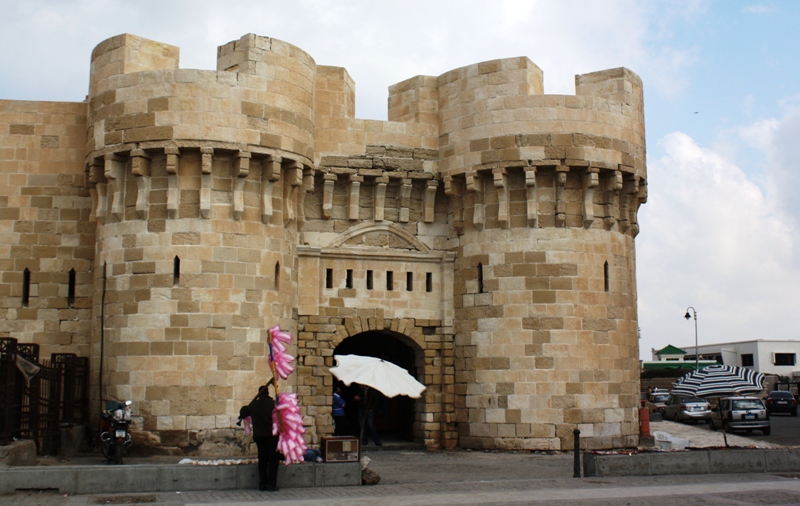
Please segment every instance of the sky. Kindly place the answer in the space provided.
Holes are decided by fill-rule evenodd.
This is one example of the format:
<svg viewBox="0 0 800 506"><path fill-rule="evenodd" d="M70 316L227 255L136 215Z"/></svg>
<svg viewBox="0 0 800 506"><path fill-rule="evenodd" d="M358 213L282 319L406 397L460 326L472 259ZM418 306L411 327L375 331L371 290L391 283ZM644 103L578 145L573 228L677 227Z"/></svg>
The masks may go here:
<svg viewBox="0 0 800 506"><path fill-rule="evenodd" d="M385 120L388 86L417 75L439 75L449 70L490 59L527 56L544 71L545 94L574 94L574 75L623 66L637 73L644 82L649 197L639 212L640 234L636 237L640 358L650 360L652 350L671 344L691 351L695 341L694 323L682 318L690 305L696 312L699 344L742 341L800 339L800 166L800 35L800 1L682 0L560 0L428 1L294 0L290 1L182 0L0 0L0 95L2 99L80 101L87 95L90 51L103 39L126 32L181 47L180 68L215 69L216 47L250 32L280 39L306 50L318 64L345 67L356 83L356 117Z"/></svg>

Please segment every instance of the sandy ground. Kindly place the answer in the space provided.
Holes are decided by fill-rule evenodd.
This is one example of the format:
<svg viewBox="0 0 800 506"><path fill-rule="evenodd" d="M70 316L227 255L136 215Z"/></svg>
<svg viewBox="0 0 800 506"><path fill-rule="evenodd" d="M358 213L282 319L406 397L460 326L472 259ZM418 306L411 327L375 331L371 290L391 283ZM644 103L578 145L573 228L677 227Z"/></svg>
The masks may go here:
<svg viewBox="0 0 800 506"><path fill-rule="evenodd" d="M707 423L682 423L670 421L663 421L659 422L650 422L650 433L653 434L657 431L665 432L674 437L689 440L689 447L697 448L724 447L725 443L723 432L722 430L711 431ZM733 434L727 434L728 445L738 447L761 448L774 448L782 446L775 444L756 440Z"/></svg>

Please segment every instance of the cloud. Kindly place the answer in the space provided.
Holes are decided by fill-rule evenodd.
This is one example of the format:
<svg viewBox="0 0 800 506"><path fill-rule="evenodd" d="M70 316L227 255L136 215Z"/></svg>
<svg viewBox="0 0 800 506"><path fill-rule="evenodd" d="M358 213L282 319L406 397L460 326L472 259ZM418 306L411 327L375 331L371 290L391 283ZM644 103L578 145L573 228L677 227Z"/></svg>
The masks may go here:
<svg viewBox="0 0 800 506"><path fill-rule="evenodd" d="M215 69L216 47L250 32L284 40L308 52L318 64L344 66L357 83L357 117L385 119L388 86L417 75L438 75L452 69L490 59L528 56L545 71L545 93L574 94L574 75L618 66L647 71L652 60L644 48L652 13L640 2L629 0L599 3L594 1L532 2L509 0L496 5L481 1L437 2L410 0L401 3L356 1L302 0L291 2L185 0L124 2L120 0L11 2L0 19L0 45L18 50L0 52L0 98L39 100L82 100L88 87L89 57L94 46L108 37L127 32L181 47L181 68ZM683 65L681 56L669 55L653 68L654 75L672 75Z"/></svg>
<svg viewBox="0 0 800 506"><path fill-rule="evenodd" d="M790 213L782 212L784 201L780 195L764 191L747 173L721 153L698 146L693 139L682 133L673 133L663 137L657 147L660 157L649 160L649 201L640 211L641 233L637 239L637 276L639 288L639 311L641 332L640 355L649 360L651 349L673 344L679 347L693 345L694 331L681 317L688 305L697 308L700 343L716 343L757 339L784 339L797 337L796 308L800 306L800 267L796 262L799 244ZM742 130L758 131L763 136L754 142L774 153L791 155L793 144L790 140L796 126L793 119L776 128L769 121ZM779 133L786 131L785 140Z"/></svg>
<svg viewBox="0 0 800 506"><path fill-rule="evenodd" d="M743 8L742 12L746 13L755 14L763 14L777 11L775 7L762 4L754 4Z"/></svg>

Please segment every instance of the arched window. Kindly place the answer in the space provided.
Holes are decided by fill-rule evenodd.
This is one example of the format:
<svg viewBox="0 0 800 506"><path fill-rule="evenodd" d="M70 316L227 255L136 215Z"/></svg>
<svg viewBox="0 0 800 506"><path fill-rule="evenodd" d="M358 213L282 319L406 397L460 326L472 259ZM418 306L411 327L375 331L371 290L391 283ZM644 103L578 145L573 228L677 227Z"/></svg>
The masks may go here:
<svg viewBox="0 0 800 506"><path fill-rule="evenodd" d="M607 293L609 290L610 285L609 278L609 265L607 261L604 264L604 289Z"/></svg>
<svg viewBox="0 0 800 506"><path fill-rule="evenodd" d="M478 294L479 293L484 293L484 284L483 271L483 267L482 263L479 263L477 267Z"/></svg>
<svg viewBox="0 0 800 506"><path fill-rule="evenodd" d="M280 286L280 262L276 262L274 272L274 286L275 290L279 290Z"/></svg>

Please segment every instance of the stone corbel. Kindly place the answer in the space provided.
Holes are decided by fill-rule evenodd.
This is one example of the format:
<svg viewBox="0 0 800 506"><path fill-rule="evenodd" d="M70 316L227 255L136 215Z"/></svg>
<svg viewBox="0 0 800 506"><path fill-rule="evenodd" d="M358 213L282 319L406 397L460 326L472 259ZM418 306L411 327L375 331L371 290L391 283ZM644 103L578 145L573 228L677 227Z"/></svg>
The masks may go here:
<svg viewBox="0 0 800 506"><path fill-rule="evenodd" d="M555 226L558 228L562 228L566 227L566 185L567 175L569 171L569 166L556 166L555 183L556 204L555 213Z"/></svg>
<svg viewBox="0 0 800 506"><path fill-rule="evenodd" d="M233 188L233 210L232 215L234 220L238 221L242 216L244 209L244 185L248 175L251 156L251 153L246 151L239 151L236 156L234 170L233 172L235 177Z"/></svg>
<svg viewBox="0 0 800 506"><path fill-rule="evenodd" d="M360 202L360 190L364 177L353 174L349 175L348 208L348 220L358 220L359 216Z"/></svg>
<svg viewBox="0 0 800 506"><path fill-rule="evenodd" d="M322 211L322 217L325 219L331 219L332 215L334 189L338 176L335 174L329 173L325 173L323 177L323 188Z"/></svg>
<svg viewBox="0 0 800 506"><path fill-rule="evenodd" d="M424 208L423 219L425 223L433 223L435 216L435 198L438 186L438 181L434 180L428 180L427 183L424 195L423 210Z"/></svg>
<svg viewBox="0 0 800 506"><path fill-rule="evenodd" d="M507 173L506 169L503 168L499 169L494 169L492 173L494 185L496 189L498 198L498 214L497 219L503 228L508 228L509 224L509 205Z"/></svg>
<svg viewBox="0 0 800 506"><path fill-rule="evenodd" d="M299 223L305 223L305 200L308 193L313 192L315 184L314 183L314 169L310 167L302 167L302 189L298 194L297 219Z"/></svg>
<svg viewBox="0 0 800 506"><path fill-rule="evenodd" d="M374 205L373 203L374 211L374 221L379 222L384 220L385 212L385 196L387 187L389 180L389 176L383 176L375 178Z"/></svg>
<svg viewBox="0 0 800 506"><path fill-rule="evenodd" d="M282 158L277 156L270 156L262 159L261 164L262 175L261 180L261 220L264 224L268 223L274 213L273 202L273 194L275 183L281 178L281 168Z"/></svg>
<svg viewBox="0 0 800 506"><path fill-rule="evenodd" d="M124 203L123 190L125 182L124 179L124 161L115 154L109 153L104 156L104 175L110 186L112 204L111 209L111 215L121 219L124 209Z"/></svg>
<svg viewBox="0 0 800 506"><path fill-rule="evenodd" d="M536 228L538 224L538 214L539 210L537 193L536 178L537 167L533 166L534 167L525 167L525 182L527 193L526 199L527 207L527 216L528 226L532 228Z"/></svg>
<svg viewBox="0 0 800 506"><path fill-rule="evenodd" d="M453 226L459 234L463 232L463 196L464 192L463 183L463 179L456 180L451 176L446 176L443 178L444 184L444 191L446 196L450 197L451 207L453 214Z"/></svg>
<svg viewBox="0 0 800 506"><path fill-rule="evenodd" d="M631 215L635 213L636 205L635 200L638 200L639 186L639 181L635 176L631 175L624 178L623 187L624 185L623 194L620 204L620 226L621 232L625 233L629 231L632 224Z"/></svg>
<svg viewBox="0 0 800 506"><path fill-rule="evenodd" d="M412 188L412 180L407 178L401 179L400 192L400 198L399 221L405 223L409 221L410 217L410 213L409 209L410 205L410 199Z"/></svg>
<svg viewBox="0 0 800 506"><path fill-rule="evenodd" d="M284 223L289 223L297 218L296 210L298 203L298 190L302 184L303 168L302 164L293 160L289 160L282 164L282 170L284 174Z"/></svg>
<svg viewBox="0 0 800 506"><path fill-rule="evenodd" d="M212 180L213 155L214 151L213 147L201 147L201 177L200 200L200 214L202 218L206 219L210 218L211 210Z"/></svg>
<svg viewBox="0 0 800 506"><path fill-rule="evenodd" d="M468 191L474 192L475 196L473 210L473 223L478 229L482 229L485 223L484 185L482 176L476 171L471 171L466 174L466 187Z"/></svg>
<svg viewBox="0 0 800 506"><path fill-rule="evenodd" d="M591 166L583 176L583 210L584 228L590 228L594 220L594 206L593 202L594 198L594 190L599 184L599 169Z"/></svg>
<svg viewBox="0 0 800 506"><path fill-rule="evenodd" d="M647 185L645 179L638 179L638 192L631 210L631 235L635 237L639 234L638 216L638 208L647 201Z"/></svg>
<svg viewBox="0 0 800 506"><path fill-rule="evenodd" d="M605 178L604 199L605 214L604 223L605 230L618 230L619 193L622 189L623 185L623 177L621 171L617 170L612 172L609 176Z"/></svg>
<svg viewBox="0 0 800 506"><path fill-rule="evenodd" d="M131 160L132 174L136 177L137 187L136 210L138 219L147 219L149 207L149 199L151 188L150 168L151 162L150 158L143 149L136 149L131 151Z"/></svg>
<svg viewBox="0 0 800 506"><path fill-rule="evenodd" d="M173 219L178 217L179 206L180 202L180 190L178 181L180 170L180 148L173 146L164 147L166 158L166 167L168 188L167 189L167 207L168 217Z"/></svg>
<svg viewBox="0 0 800 506"><path fill-rule="evenodd" d="M89 179L89 183L93 184L90 188L90 193L92 197L93 204L89 219L92 221L97 221L103 224L106 222L107 214L107 194L106 180L104 174L104 161L98 158L91 161L88 169Z"/></svg>

